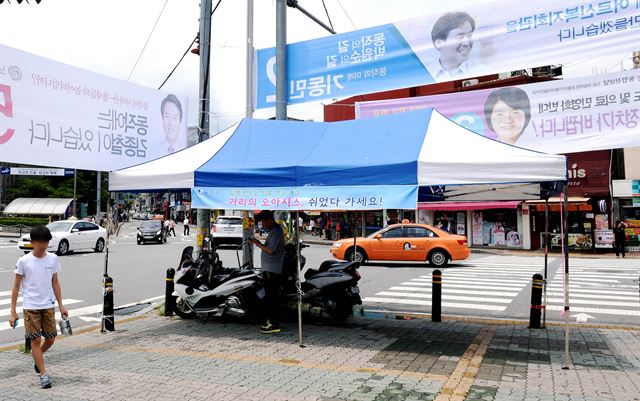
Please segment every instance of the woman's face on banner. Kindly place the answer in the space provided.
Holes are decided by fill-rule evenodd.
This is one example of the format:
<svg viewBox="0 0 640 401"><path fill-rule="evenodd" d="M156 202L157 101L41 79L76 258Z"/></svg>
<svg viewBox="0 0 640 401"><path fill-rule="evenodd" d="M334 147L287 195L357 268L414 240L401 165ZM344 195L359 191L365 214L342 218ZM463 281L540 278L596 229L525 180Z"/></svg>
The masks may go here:
<svg viewBox="0 0 640 401"><path fill-rule="evenodd" d="M164 106L163 113L163 125L167 142L171 144L175 143L179 135L180 131L180 112L178 108L174 103L170 102L166 102Z"/></svg>
<svg viewBox="0 0 640 401"><path fill-rule="evenodd" d="M524 111L520 109L515 109L500 100L494 106L491 116L491 123L495 132L498 136L500 141L511 143L515 142L524 130L526 117Z"/></svg>

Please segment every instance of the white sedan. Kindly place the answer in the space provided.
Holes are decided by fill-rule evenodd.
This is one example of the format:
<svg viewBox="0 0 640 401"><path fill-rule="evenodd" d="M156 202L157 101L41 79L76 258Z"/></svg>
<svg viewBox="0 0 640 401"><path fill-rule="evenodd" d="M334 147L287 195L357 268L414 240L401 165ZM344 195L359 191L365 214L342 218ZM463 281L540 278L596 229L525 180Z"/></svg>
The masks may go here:
<svg viewBox="0 0 640 401"><path fill-rule="evenodd" d="M89 222L73 220L62 220L51 223L47 225L52 235L52 239L49 243L48 251L57 253L59 255L64 255L72 251L78 250L91 249L97 252L102 252L105 246L106 230L96 224ZM33 248L30 239L30 235L28 234L21 237L18 242L18 248L26 253L30 252Z"/></svg>

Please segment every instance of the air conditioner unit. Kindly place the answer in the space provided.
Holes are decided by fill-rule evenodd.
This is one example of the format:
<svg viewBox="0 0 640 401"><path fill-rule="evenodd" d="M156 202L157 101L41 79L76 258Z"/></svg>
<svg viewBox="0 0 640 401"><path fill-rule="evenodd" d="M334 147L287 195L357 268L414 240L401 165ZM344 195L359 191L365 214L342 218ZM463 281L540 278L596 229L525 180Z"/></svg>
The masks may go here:
<svg viewBox="0 0 640 401"><path fill-rule="evenodd" d="M479 81L478 79L468 79L470 80L466 80L462 81L462 87L467 87L471 86L476 85L480 82Z"/></svg>

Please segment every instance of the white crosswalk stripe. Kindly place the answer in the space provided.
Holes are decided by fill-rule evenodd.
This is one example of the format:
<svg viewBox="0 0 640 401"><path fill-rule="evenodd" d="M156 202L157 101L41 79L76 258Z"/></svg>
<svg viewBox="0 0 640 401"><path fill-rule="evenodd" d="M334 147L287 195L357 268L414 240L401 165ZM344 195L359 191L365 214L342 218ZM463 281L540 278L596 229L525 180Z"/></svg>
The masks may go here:
<svg viewBox="0 0 640 401"><path fill-rule="evenodd" d="M627 265L613 266L603 266L593 261L588 261L592 263L586 263L575 266L570 265L569 276L569 299L570 313L581 313L594 314L597 323L598 314L610 316L640 316L640 294L638 290L638 277L640 273L640 264L626 261ZM548 301L547 310L553 314L562 310L564 306L563 279L563 272L561 268L553 277L547 288Z"/></svg>
<svg viewBox="0 0 640 401"><path fill-rule="evenodd" d="M502 268L493 263L487 264L465 263L463 267L450 268L443 272L442 308L480 310L502 312L518 295L524 289L530 284L532 275L540 270L542 266L528 267L508 265L508 268ZM423 275L413 279L395 284L386 290L378 292L363 299L364 304L381 304L431 307L432 294L432 277L428 275Z"/></svg>

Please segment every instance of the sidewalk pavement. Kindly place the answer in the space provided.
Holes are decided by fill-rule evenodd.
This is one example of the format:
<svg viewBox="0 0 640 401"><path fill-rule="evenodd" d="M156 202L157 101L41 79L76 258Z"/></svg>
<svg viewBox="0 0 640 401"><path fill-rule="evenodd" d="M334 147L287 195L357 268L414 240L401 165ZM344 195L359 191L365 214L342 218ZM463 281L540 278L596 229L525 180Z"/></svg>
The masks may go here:
<svg viewBox="0 0 640 401"><path fill-rule="evenodd" d="M507 249L485 248L479 248L471 247L472 253L481 254L506 255L517 256L544 256L544 250L527 250ZM615 258L615 255L611 249L608 253L578 252L570 252L570 258L587 258L608 259ZM305 243L317 245L331 246L336 241L328 240L315 236L305 234L302 238ZM640 259L640 252L627 252L625 257L633 259ZM561 256L560 250L554 250L549 255L553 257Z"/></svg>
<svg viewBox="0 0 640 401"><path fill-rule="evenodd" d="M571 370L562 370L563 348L563 329L556 326L541 330L530 330L523 326L474 321L448 321L437 323L422 319L408 320L357 318L333 326L310 324L305 326L305 349L298 346L296 324L288 323L280 335L262 335L252 324L224 321L185 321L178 318L163 318L152 312L119 324L116 333L101 334L95 330L59 340L45 358L53 381L53 389L40 390L30 356L19 354L14 347L0 351L0 400L125 400L129 401L152 400L309 400L328 401L435 400L620 401L640 400L640 329L572 328Z"/></svg>

